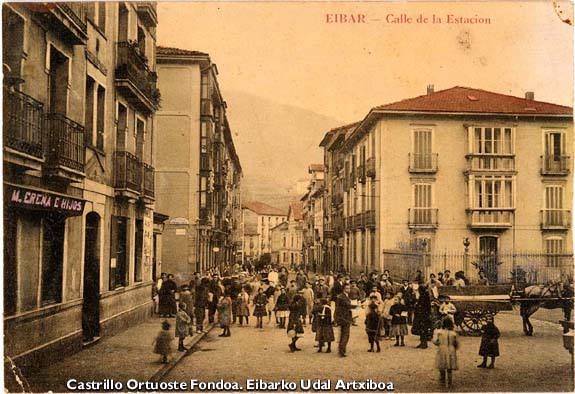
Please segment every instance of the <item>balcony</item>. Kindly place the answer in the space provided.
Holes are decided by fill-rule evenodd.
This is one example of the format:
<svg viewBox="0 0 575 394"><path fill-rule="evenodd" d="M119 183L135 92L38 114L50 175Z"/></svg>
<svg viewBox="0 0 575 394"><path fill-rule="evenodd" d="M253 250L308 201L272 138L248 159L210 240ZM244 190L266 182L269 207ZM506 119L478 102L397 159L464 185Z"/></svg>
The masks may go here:
<svg viewBox="0 0 575 394"><path fill-rule="evenodd" d="M344 230L349 230L351 229L353 225L353 221L354 217L352 216L348 217L344 217L343 220L343 224Z"/></svg>
<svg viewBox="0 0 575 394"><path fill-rule="evenodd" d="M132 153L124 151L116 151L114 156L115 162L115 181L116 195L122 197L134 199L139 197L141 190L142 167L137 157Z"/></svg>
<svg viewBox="0 0 575 394"><path fill-rule="evenodd" d="M365 212L365 226L369 228L375 228L376 226L376 220L375 211L373 210L369 210Z"/></svg>
<svg viewBox="0 0 575 394"><path fill-rule="evenodd" d="M409 153L409 172L414 173L433 173L437 172L438 153Z"/></svg>
<svg viewBox="0 0 575 394"><path fill-rule="evenodd" d="M209 175L210 170L211 172L210 160L209 155L206 153L201 153L200 156L200 173L205 176Z"/></svg>
<svg viewBox="0 0 575 394"><path fill-rule="evenodd" d="M570 157L565 155L546 155L541 157L541 175L568 175L570 170Z"/></svg>
<svg viewBox="0 0 575 394"><path fill-rule="evenodd" d="M46 165L44 170L45 175L60 178L68 181L77 182L81 181L85 176L84 172L85 158L84 127L63 115L58 113L50 113L45 115L48 144L48 151Z"/></svg>
<svg viewBox="0 0 575 394"><path fill-rule="evenodd" d="M512 227L513 223L514 208L474 208L467 210L468 214L468 226L473 229L499 229L503 230Z"/></svg>
<svg viewBox="0 0 575 394"><path fill-rule="evenodd" d="M338 193L339 194L333 194L331 197L331 199L332 205L337 206L343 203L343 195Z"/></svg>
<svg viewBox="0 0 575 394"><path fill-rule="evenodd" d="M199 224L202 226L207 226L211 225L211 217L210 212L208 208L200 208L199 213Z"/></svg>
<svg viewBox="0 0 575 394"><path fill-rule="evenodd" d="M213 116L213 107L211 99L206 99L202 98L200 101L200 106L201 104L200 111L200 115L203 116Z"/></svg>
<svg viewBox="0 0 575 394"><path fill-rule="evenodd" d="M467 160L467 172L515 172L515 155L511 154L470 154L466 156Z"/></svg>
<svg viewBox="0 0 575 394"><path fill-rule="evenodd" d="M116 86L129 102L138 109L146 113L151 113L156 111L159 106L160 95L159 91L156 87L157 78L156 74L149 69L145 56L141 54L136 43L128 42L119 42L117 45L117 63L115 79Z"/></svg>
<svg viewBox="0 0 575 394"><path fill-rule="evenodd" d="M408 228L429 228L434 229L438 227L438 208L418 207L409 208L409 215Z"/></svg>
<svg viewBox="0 0 575 394"><path fill-rule="evenodd" d="M44 138L43 107L42 103L23 93L16 90L10 90L5 88L3 92L3 128L4 160L21 166L26 168L39 170L44 159Z"/></svg>
<svg viewBox="0 0 575 394"><path fill-rule="evenodd" d="M359 165L356 172L357 176L358 182L362 184L366 183L366 175L365 166L363 165Z"/></svg>
<svg viewBox="0 0 575 394"><path fill-rule="evenodd" d="M142 163L143 183L143 197L146 203L151 203L154 201L155 193L155 171L154 167L146 163Z"/></svg>
<svg viewBox="0 0 575 394"><path fill-rule="evenodd" d="M156 4L155 2L137 2L136 5L138 15L140 19L146 27L150 28L151 27L156 27L158 22Z"/></svg>
<svg viewBox="0 0 575 394"><path fill-rule="evenodd" d="M339 173L344 167L344 160L342 159L338 159L340 160L336 160L334 166L334 175Z"/></svg>
<svg viewBox="0 0 575 394"><path fill-rule="evenodd" d="M545 209L541 211L541 228L544 230L568 230L571 225L571 211L563 209Z"/></svg>
<svg viewBox="0 0 575 394"><path fill-rule="evenodd" d="M371 157L367 159L366 164L366 175L371 178L375 178L376 176L376 162L374 157Z"/></svg>
<svg viewBox="0 0 575 394"><path fill-rule="evenodd" d="M357 215L356 213L353 223L353 228L356 229L362 228L365 227L365 214L363 213L358 213Z"/></svg>
<svg viewBox="0 0 575 394"><path fill-rule="evenodd" d="M71 45L85 45L87 40L86 7L82 2L59 2L57 3L30 3L28 6L36 15L40 21L61 36Z"/></svg>

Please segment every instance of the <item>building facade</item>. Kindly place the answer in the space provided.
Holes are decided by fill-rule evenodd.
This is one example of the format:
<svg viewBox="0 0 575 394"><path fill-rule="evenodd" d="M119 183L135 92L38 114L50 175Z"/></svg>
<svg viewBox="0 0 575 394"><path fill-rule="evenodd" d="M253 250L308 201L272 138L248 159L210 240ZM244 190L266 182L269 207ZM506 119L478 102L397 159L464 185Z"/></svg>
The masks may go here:
<svg viewBox="0 0 575 394"><path fill-rule="evenodd" d="M162 260L164 271L174 274L178 281L188 281L195 271L202 272L215 267L223 273L241 252L240 197L241 165L233 143L230 127L226 114L226 104L221 94L217 79L217 68L206 53L175 48L157 47L158 74L160 86L163 90L161 110L157 113L157 127L160 132L156 141L157 163L156 169L158 189L157 204L159 210L169 215L171 219L165 227Z"/></svg>
<svg viewBox="0 0 575 394"><path fill-rule="evenodd" d="M344 261L355 272L384 268L383 257L388 250L400 250L419 245L424 253L433 254L440 251L462 251L481 260L473 263L481 264L490 259L497 262L492 277L499 281L508 280L509 272L516 269L515 254L525 251L538 251L545 256L537 269L548 279L558 279L565 274L573 259L563 259L564 254L572 251L571 215L573 186L570 174L573 141L572 126L572 108L535 101L531 95L521 98L475 89L457 87L437 92L430 87L427 95L373 108L363 121L356 125L339 150L344 156L343 176L344 204ZM508 253L508 261L496 260L501 253ZM466 271L472 276L477 273L468 265ZM444 263L431 269L440 270L450 263Z"/></svg>
<svg viewBox="0 0 575 394"><path fill-rule="evenodd" d="M272 237L272 262L278 265L291 269L299 266L302 262L303 219L303 204L296 202L289 205L287 220L271 229Z"/></svg>
<svg viewBox="0 0 575 394"><path fill-rule="evenodd" d="M252 242L245 237L253 237L256 233L258 238L255 254L249 253L253 258L258 259L263 255L272 253L272 236L271 229L288 219L285 211L271 206L262 202L256 201L249 201L242 204L242 220L244 228L244 246Z"/></svg>
<svg viewBox="0 0 575 394"><path fill-rule="evenodd" d="M327 272L327 267L324 263L325 261L326 249L324 241L324 217L325 213L324 206L325 182L324 177L324 164L311 164L308 168L308 172L310 176L306 194L300 199L303 205L304 233L303 244L302 246L303 250L304 262L308 270L325 272Z"/></svg>
<svg viewBox="0 0 575 394"><path fill-rule="evenodd" d="M3 125L4 201L4 306L5 352L20 366L36 365L81 349L83 343L100 336L111 335L152 315L151 297L154 265L154 159L152 145L154 134L154 115L159 103L159 92L156 87L155 60L156 8L153 2L88 3L3 3L4 121Z"/></svg>

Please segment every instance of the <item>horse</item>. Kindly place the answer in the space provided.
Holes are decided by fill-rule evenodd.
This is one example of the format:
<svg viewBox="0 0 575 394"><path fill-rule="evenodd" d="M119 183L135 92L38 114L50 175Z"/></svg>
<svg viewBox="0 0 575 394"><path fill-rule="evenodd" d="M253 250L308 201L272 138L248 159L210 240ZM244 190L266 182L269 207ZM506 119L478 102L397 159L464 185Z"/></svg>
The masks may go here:
<svg viewBox="0 0 575 394"><path fill-rule="evenodd" d="M522 318L524 335L529 336L533 336L533 327L529 320L530 316L534 314L539 308L552 309L562 308L566 321L570 320L574 304L573 299L574 293L572 284L565 286L561 282L553 283L547 286L539 285L535 285L529 286L524 289L524 297L519 300L520 308L520 315ZM529 298L533 298L531 301Z"/></svg>

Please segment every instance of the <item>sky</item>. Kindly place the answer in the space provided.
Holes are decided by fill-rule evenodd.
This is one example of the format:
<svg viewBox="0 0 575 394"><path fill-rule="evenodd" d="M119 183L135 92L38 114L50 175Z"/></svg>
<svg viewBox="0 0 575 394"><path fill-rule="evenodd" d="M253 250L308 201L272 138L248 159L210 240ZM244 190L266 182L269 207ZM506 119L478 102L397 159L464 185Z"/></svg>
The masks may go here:
<svg viewBox="0 0 575 394"><path fill-rule="evenodd" d="M546 1L420 2L167 2L158 4L158 44L208 52L219 69L218 80L224 96L227 90L235 90L313 111L336 119L344 123L362 119L372 107L426 93L426 85L433 84L437 91L459 85L484 89L522 97L526 91L535 91L535 99L573 106L573 28L560 20L551 0ZM327 14L365 15L365 23L327 23ZM490 18L490 24L446 24L448 14L458 17ZM573 9L571 2L561 2L562 17L572 17ZM428 19L428 23L416 23L419 15ZM442 19L442 23L431 23L433 15ZM405 18L411 18L411 23L405 23Z"/></svg>

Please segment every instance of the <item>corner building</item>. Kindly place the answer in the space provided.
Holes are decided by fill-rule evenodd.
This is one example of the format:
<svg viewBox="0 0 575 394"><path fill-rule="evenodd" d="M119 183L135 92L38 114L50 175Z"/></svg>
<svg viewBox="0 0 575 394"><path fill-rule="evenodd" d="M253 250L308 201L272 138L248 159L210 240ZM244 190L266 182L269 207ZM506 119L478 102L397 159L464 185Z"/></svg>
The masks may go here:
<svg viewBox="0 0 575 394"><path fill-rule="evenodd" d="M20 367L39 365L81 349L83 344L102 336L111 335L150 316L152 311L151 291L155 257L153 245L154 191L154 158L152 149L154 116L159 100L155 71L155 39L157 20L155 4L148 2L79 3L3 3L3 47L4 79L3 83L4 243L4 307L5 353Z"/></svg>

